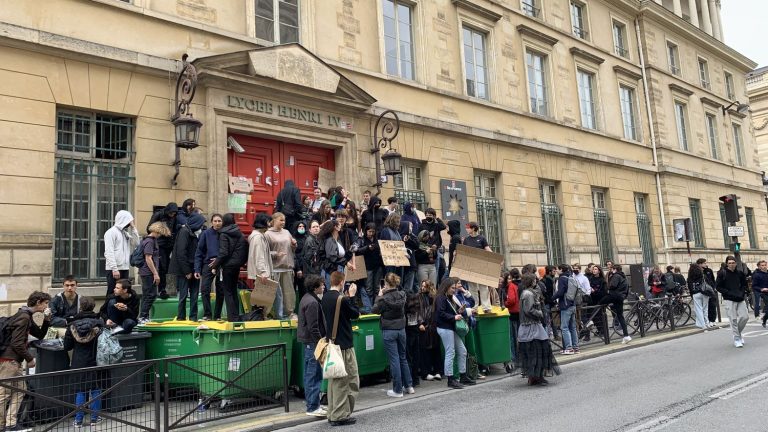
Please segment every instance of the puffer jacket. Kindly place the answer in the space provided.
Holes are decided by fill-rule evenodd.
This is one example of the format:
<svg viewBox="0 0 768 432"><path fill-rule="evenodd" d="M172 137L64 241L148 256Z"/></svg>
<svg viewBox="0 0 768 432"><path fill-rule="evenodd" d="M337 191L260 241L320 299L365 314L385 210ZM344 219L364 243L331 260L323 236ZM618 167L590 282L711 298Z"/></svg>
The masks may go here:
<svg viewBox="0 0 768 432"><path fill-rule="evenodd" d="M218 255L214 262L212 267L217 268L230 269L239 268L247 262L248 256L248 245L247 241L237 225L233 224L221 228L219 238L219 250Z"/></svg>
<svg viewBox="0 0 768 432"><path fill-rule="evenodd" d="M67 328L63 341L64 349L68 351L73 350L72 354L71 365L72 369L96 366L96 357L98 345L98 337L101 331L104 327L104 322L96 313L92 312L82 312L75 316L74 320Z"/></svg>
<svg viewBox="0 0 768 432"><path fill-rule="evenodd" d="M405 311L406 300L406 295L404 291L400 291L396 288L389 288L384 291L382 295L376 298L372 311L375 314L380 314L381 330L401 330L405 328L406 324Z"/></svg>

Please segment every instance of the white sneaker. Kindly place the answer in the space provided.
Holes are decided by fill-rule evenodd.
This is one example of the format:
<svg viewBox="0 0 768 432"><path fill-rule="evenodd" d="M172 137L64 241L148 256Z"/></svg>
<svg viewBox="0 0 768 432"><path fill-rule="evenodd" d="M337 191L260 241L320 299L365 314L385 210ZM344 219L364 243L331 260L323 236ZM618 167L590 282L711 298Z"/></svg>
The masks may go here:
<svg viewBox="0 0 768 432"><path fill-rule="evenodd" d="M627 336L622 339L622 344L626 344L630 342L633 339L629 336Z"/></svg>
<svg viewBox="0 0 768 432"><path fill-rule="evenodd" d="M735 339L734 344L735 347L738 348L742 348L743 346L743 342L739 339Z"/></svg>
<svg viewBox="0 0 768 432"><path fill-rule="evenodd" d="M293 313L291 313L288 319L292 321L297 321L298 319L298 318L297 314Z"/></svg>
<svg viewBox="0 0 768 432"><path fill-rule="evenodd" d="M746 344L743 342L745 342L743 337L740 337L739 340L741 342L742 346Z"/></svg>
<svg viewBox="0 0 768 432"><path fill-rule="evenodd" d="M317 408L316 410L306 412L307 417L308 416L321 417L325 417L327 416L327 412L321 408Z"/></svg>
<svg viewBox="0 0 768 432"><path fill-rule="evenodd" d="M403 393L397 393L392 390L388 390L387 392L387 396L390 397L397 398L401 398L403 397Z"/></svg>
<svg viewBox="0 0 768 432"><path fill-rule="evenodd" d="M142 318L138 320L138 325L144 325L150 322L150 319L146 318Z"/></svg>
<svg viewBox="0 0 768 432"><path fill-rule="evenodd" d="M440 374L435 374L434 377L435 380L440 381L442 378Z"/></svg>
<svg viewBox="0 0 768 432"><path fill-rule="evenodd" d="M708 327L712 328L716 328L717 326L717 324L713 322L710 322L708 325Z"/></svg>
<svg viewBox="0 0 768 432"><path fill-rule="evenodd" d="M594 326L594 322L591 320L585 325L586 329L591 330Z"/></svg>
<svg viewBox="0 0 768 432"><path fill-rule="evenodd" d="M431 374L428 374L425 379L425 380L429 381L433 381L435 378L435 376Z"/></svg>
<svg viewBox="0 0 768 432"><path fill-rule="evenodd" d="M415 394L415 390L414 387L411 386L406 388L406 393L409 394Z"/></svg>
<svg viewBox="0 0 768 432"><path fill-rule="evenodd" d="M115 326L112 330L112 335L116 335L122 333L124 330L124 328L120 326Z"/></svg>

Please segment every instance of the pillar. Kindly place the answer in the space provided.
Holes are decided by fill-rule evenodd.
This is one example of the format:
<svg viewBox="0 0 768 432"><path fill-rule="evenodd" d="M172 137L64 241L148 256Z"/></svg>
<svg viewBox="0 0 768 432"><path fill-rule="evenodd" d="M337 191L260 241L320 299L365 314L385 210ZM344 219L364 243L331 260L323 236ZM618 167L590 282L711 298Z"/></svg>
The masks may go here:
<svg viewBox="0 0 768 432"><path fill-rule="evenodd" d="M715 0L708 0L710 12L710 16L712 21L712 36L719 40L722 40L722 35L720 30L719 9L717 5Z"/></svg>
<svg viewBox="0 0 768 432"><path fill-rule="evenodd" d="M708 34L713 35L712 23L711 22L709 8L708 4L708 0L702 0L702 30Z"/></svg>
<svg viewBox="0 0 768 432"><path fill-rule="evenodd" d="M673 0L673 13L679 17L682 17L682 11L681 0Z"/></svg>
<svg viewBox="0 0 768 432"><path fill-rule="evenodd" d="M698 0L688 0L689 5L689 9L690 21L694 26L699 27L699 22L698 17L697 6L696 4Z"/></svg>

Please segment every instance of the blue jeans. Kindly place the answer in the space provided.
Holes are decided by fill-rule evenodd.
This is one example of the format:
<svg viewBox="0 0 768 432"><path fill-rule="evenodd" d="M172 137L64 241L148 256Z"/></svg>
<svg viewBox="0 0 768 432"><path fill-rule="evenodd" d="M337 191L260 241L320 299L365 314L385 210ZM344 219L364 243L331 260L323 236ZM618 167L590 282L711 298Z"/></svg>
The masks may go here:
<svg viewBox="0 0 768 432"><path fill-rule="evenodd" d="M405 329L393 330L383 329L382 331L384 346L389 359L390 371L392 378L393 391L396 393L403 393L403 385L406 387L412 387L413 383L411 374L406 355L406 334Z"/></svg>
<svg viewBox="0 0 768 432"><path fill-rule="evenodd" d="M578 348L578 334L576 328L575 315L576 309L575 305L570 307L560 311L560 319L561 323L560 326L562 334L563 344L564 349Z"/></svg>
<svg viewBox="0 0 768 432"><path fill-rule="evenodd" d="M311 412L317 410L320 405L320 398L319 396L322 379L322 369L320 365L314 357L314 352L316 347L316 343L308 344L304 343L304 376L303 380L306 406L306 411Z"/></svg>
<svg viewBox="0 0 768 432"><path fill-rule="evenodd" d="M409 267L404 267L402 279L402 289L407 293L414 293L419 292L414 289L417 271L415 268Z"/></svg>
<svg viewBox="0 0 768 432"><path fill-rule="evenodd" d="M454 359L457 353L458 355L458 369L460 374L465 374L466 370L467 350L461 338L453 330L440 328L438 326L437 331L440 337L445 351L444 372L447 377L453 377L453 371Z"/></svg>
<svg viewBox="0 0 768 432"><path fill-rule="evenodd" d="M190 305L189 312L189 316L190 320L195 321L197 320L197 303L199 292L199 287L200 281L194 278L188 279L183 275L177 277L177 284L179 303L178 302L177 319L180 320L186 320L186 301L189 296Z"/></svg>
<svg viewBox="0 0 768 432"><path fill-rule="evenodd" d="M761 292L758 288L758 290L753 289L754 309L755 318L756 317L758 317L760 313L761 309ZM767 310L768 310L768 305L763 304L763 308Z"/></svg>
<svg viewBox="0 0 768 432"><path fill-rule="evenodd" d="M101 398L97 398L101 395L101 390L95 389L90 391L90 396L91 400L89 408L93 411L91 414L91 420L93 421L98 418L98 413L101 408ZM77 392L76 395L75 404L79 406L85 404L86 400L86 392ZM75 422L82 424L84 416L84 411L78 411L75 416Z"/></svg>
<svg viewBox="0 0 768 432"><path fill-rule="evenodd" d="M510 318L510 339L511 343L510 347L511 351L511 362L516 365L517 353L517 336L519 325L519 318Z"/></svg>

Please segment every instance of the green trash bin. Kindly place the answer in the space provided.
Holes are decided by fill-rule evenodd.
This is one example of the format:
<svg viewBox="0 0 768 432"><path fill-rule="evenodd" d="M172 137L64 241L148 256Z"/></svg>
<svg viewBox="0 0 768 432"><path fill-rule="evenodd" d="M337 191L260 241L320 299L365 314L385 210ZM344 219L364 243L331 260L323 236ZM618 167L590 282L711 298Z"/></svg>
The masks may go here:
<svg viewBox="0 0 768 432"><path fill-rule="evenodd" d="M509 315L508 310L494 307L490 313L482 313L477 315L477 327L471 332L474 334L476 358L479 364L486 365L509 362L511 361L511 347Z"/></svg>
<svg viewBox="0 0 768 432"><path fill-rule="evenodd" d="M201 352L195 341L196 329L200 323L189 321L177 321L169 320L162 322L153 322L137 327L137 329L151 333L152 337L146 341L146 359L159 359L199 354ZM173 367L168 370L169 387L197 387L197 379L194 373L178 367ZM194 368L196 364L188 364ZM216 324L207 322L206 324Z"/></svg>
<svg viewBox="0 0 768 432"><path fill-rule="evenodd" d="M152 321L163 321L172 320L176 318L178 310L178 297L174 296L166 299L156 298L151 307L150 310L149 316ZM202 299L198 296L197 307L197 318L204 318L204 312L202 303ZM215 293L211 293L211 306L213 310L215 306ZM222 317L226 319L226 304L223 304L222 311ZM187 317L189 317L190 305L189 298L187 301ZM243 305L241 301L239 307L241 315L243 312Z"/></svg>
<svg viewBox="0 0 768 432"><path fill-rule="evenodd" d="M361 315L358 320L352 321L353 329L353 341L358 367L358 373L360 377L369 375L380 374L386 371L389 365L389 361L384 347L379 315L370 314L368 315Z"/></svg>

